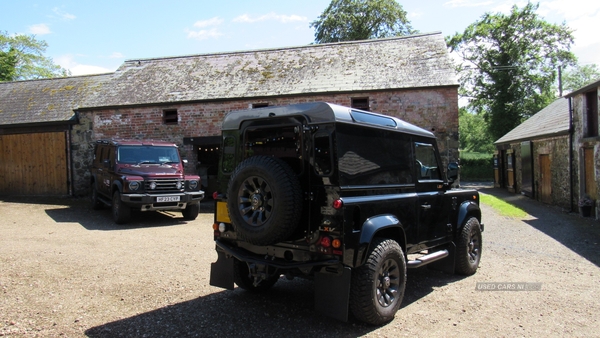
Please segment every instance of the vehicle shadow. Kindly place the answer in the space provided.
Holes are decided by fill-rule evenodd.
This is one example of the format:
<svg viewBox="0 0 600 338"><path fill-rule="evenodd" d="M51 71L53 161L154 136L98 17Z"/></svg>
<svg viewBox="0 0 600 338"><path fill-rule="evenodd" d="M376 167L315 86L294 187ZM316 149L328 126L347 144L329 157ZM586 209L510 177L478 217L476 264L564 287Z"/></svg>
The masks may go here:
<svg viewBox="0 0 600 338"><path fill-rule="evenodd" d="M117 224L113 221L110 208L106 208L99 210L92 210L92 208L86 205L78 206L75 204L60 208L49 208L45 210L46 214L57 223L77 223L88 230L98 230L103 231L120 230L136 228L170 226L187 224L188 221L184 220L181 213L161 212L144 212L132 211L131 221L125 224Z"/></svg>
<svg viewBox="0 0 600 338"><path fill-rule="evenodd" d="M545 204L522 195L511 194L503 189L497 188L484 188L479 190L480 192L494 196L507 202L523 210L535 219L527 218L522 221L556 240L574 252L597 266L600 266L600 252L597 245L600 244L600 223L594 219L581 217L578 213L570 213L558 207Z"/></svg>
<svg viewBox="0 0 600 338"><path fill-rule="evenodd" d="M358 322L350 316L349 322L342 322L322 315L314 311L314 285L312 281L300 279L288 280L282 277L274 287L265 293L255 294L237 288L233 291L222 291L104 324L87 329L84 333L90 337L170 337L174 336L185 337L199 336L260 337L355 337L366 335L379 327ZM436 288L461 279L461 277L423 268L408 271L407 291L401 308L396 316L402 316L402 308L426 296Z"/></svg>
<svg viewBox="0 0 600 338"><path fill-rule="evenodd" d="M84 332L88 337L210 337L214 336L241 337L352 337L363 335L375 329L375 327L359 324L353 325L328 318L314 312L313 283L306 280L288 280L282 279L266 293L254 294L238 288L233 291L222 291L197 298L91 328Z"/></svg>
<svg viewBox="0 0 600 338"><path fill-rule="evenodd" d="M191 222L184 219L180 211L150 211L146 212L136 211L132 211L132 218L130 222L124 225L115 224L112 218L110 207L107 206L99 210L93 210L88 198L61 197L51 196L37 196L31 197L17 196L0 197L0 201L8 203L19 203L39 205L51 219L58 223L77 223L88 230L99 230L104 231L148 227L155 227L181 225ZM211 199L207 201L202 201L200 205L200 214L213 214L214 210L214 203Z"/></svg>
<svg viewBox="0 0 600 338"><path fill-rule="evenodd" d="M426 266L407 270L407 280L404 298L401 307L400 311L414 302L425 297L436 289L456 282L469 277L460 275L446 273L441 271L431 269Z"/></svg>

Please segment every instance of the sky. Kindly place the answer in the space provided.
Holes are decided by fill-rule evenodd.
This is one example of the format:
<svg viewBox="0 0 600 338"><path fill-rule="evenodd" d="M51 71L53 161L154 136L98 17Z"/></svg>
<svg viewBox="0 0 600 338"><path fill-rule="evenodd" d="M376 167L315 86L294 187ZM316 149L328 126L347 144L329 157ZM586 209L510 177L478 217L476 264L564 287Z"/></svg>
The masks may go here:
<svg viewBox="0 0 600 338"><path fill-rule="evenodd" d="M0 31L10 34L35 35L36 39L46 41L48 45L45 55L74 75L80 75L113 72L126 60L265 49L307 45L314 42L314 29L309 26L326 8L331 0L222 0L218 1L190 0L106 0L100 1L78 0L0 0ZM467 26L481 18L484 13L508 13L513 4L522 7L528 2L509 0L399 0L414 28L422 33L441 32L445 37L464 30ZM565 23L574 30L575 42L572 48L580 64L600 64L600 36L598 30L600 19L600 0L541 0L537 13L548 22L558 24Z"/></svg>

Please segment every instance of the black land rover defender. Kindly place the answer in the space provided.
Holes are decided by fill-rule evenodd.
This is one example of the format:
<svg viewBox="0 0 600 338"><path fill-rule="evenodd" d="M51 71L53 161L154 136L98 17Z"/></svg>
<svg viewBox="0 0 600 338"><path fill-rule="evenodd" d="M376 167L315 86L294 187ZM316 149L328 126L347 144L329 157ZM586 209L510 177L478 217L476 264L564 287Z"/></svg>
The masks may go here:
<svg viewBox="0 0 600 338"><path fill-rule="evenodd" d="M112 206L112 212L115 223L122 224L130 220L132 208L143 211L160 210L182 210L183 217L188 220L194 220L199 212L199 204L205 194L200 188L200 178L195 175L184 175L184 164L180 157L177 146L172 143L154 141L124 140L100 140L95 143L94 157L91 167L91 201L93 209L100 209L104 204Z"/></svg>
<svg viewBox="0 0 600 338"><path fill-rule="evenodd" d="M349 308L358 320L377 325L392 320L402 301L406 280L406 269L432 264L435 268L466 275L475 274L481 257L482 229L478 191L449 189L454 177L446 178L433 134L395 118L326 103L307 103L280 107L269 107L229 113L222 125L222 150L219 167L219 189L214 195L216 202L214 232L218 259L211 267L210 285L233 289L234 283L244 289L257 292L270 289L281 276L311 278L315 283L315 304L318 312L347 321Z"/></svg>

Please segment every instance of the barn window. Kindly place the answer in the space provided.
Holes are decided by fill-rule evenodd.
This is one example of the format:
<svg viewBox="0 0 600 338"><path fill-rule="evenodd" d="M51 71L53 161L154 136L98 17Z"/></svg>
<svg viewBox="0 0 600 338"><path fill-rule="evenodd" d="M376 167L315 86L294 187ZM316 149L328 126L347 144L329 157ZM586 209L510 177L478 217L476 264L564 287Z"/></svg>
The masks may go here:
<svg viewBox="0 0 600 338"><path fill-rule="evenodd" d="M367 97L365 98L352 98L351 101L351 107L357 109L368 111L370 111L369 106L369 98Z"/></svg>
<svg viewBox="0 0 600 338"><path fill-rule="evenodd" d="M163 123L167 125L174 125L178 124L178 113L176 109L171 109L167 110L163 110Z"/></svg>

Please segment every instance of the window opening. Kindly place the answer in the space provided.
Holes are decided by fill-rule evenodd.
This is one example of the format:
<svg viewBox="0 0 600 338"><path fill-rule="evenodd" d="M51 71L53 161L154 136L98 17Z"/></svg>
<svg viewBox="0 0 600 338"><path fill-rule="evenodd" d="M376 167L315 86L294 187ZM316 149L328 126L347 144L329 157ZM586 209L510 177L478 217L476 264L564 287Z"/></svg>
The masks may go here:
<svg viewBox="0 0 600 338"><path fill-rule="evenodd" d="M587 124L587 137L591 137L598 136L598 96L597 91L594 91L586 93L586 110L587 116L586 120Z"/></svg>
<svg viewBox="0 0 600 338"><path fill-rule="evenodd" d="M163 123L167 125L173 125L178 124L178 113L176 109L174 110L164 110L163 113Z"/></svg>
<svg viewBox="0 0 600 338"><path fill-rule="evenodd" d="M370 111L369 106L369 98L367 97L365 98L351 98L351 107L356 109L367 110L365 111Z"/></svg>

